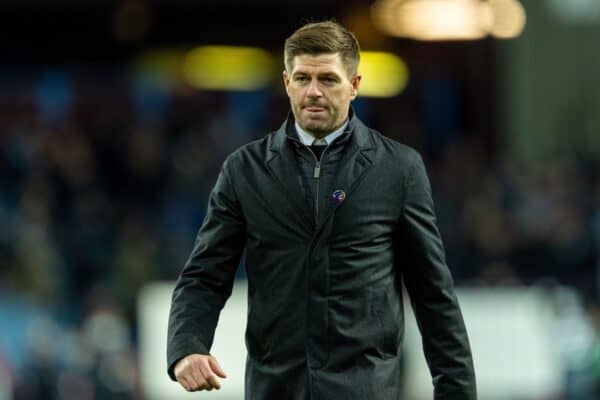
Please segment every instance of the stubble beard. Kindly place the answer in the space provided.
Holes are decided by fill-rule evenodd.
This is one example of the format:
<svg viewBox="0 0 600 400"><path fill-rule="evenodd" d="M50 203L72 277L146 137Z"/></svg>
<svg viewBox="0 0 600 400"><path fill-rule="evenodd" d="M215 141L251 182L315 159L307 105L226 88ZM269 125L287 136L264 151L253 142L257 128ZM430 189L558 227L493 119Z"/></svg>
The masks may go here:
<svg viewBox="0 0 600 400"><path fill-rule="evenodd" d="M322 118L316 119L310 118L302 115L302 108L300 107L299 111L301 115L297 116L297 120L299 124L303 129L312 134L317 138L321 138L334 130L334 122L335 116L329 113L329 108L325 108L326 115Z"/></svg>

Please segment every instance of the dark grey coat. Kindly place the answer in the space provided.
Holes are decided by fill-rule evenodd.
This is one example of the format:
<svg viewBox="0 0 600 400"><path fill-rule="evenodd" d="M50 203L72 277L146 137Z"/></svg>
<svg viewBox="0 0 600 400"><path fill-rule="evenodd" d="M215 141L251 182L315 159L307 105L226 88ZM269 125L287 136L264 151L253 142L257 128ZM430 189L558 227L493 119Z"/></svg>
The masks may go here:
<svg viewBox="0 0 600 400"><path fill-rule="evenodd" d="M236 268L245 247L249 290L247 331L246 400L294 400L319 399L396 400L400 398L400 353L403 331L402 281L408 291L423 339L425 354L433 379L435 400L474 400L476 396L474 371L467 334L453 287L451 275L445 263L443 246L436 224L429 182L423 163L417 152L372 130L352 114L349 127L351 134L339 164L335 187L346 192L345 200L336 202L329 193L321 193L319 207L322 214L317 225L297 179L299 173L291 142L286 134L286 124L293 124L292 117L277 131L241 147L227 158L209 200L208 211L191 254L176 284L170 316L168 340L168 372L173 379L173 364L190 353L209 354L219 313L231 292Z"/></svg>

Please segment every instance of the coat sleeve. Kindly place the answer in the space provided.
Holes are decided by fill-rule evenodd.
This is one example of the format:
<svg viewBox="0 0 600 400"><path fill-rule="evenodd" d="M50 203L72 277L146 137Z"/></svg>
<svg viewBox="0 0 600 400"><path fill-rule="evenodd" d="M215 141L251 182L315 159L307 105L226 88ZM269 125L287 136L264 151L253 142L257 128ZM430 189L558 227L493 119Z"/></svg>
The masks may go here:
<svg viewBox="0 0 600 400"><path fill-rule="evenodd" d="M401 236L399 240L401 247L397 259L420 331L426 360L433 379L435 400L476 400L476 387L474 370L468 337L453 285L451 274L446 264L442 240L436 225L436 220L429 182L421 156L415 153L415 159L407 175L405 182L405 196L399 232Z"/></svg>
<svg viewBox="0 0 600 400"><path fill-rule="evenodd" d="M168 373L171 379L175 380L173 371L175 362L189 354L209 354L220 312L231 293L235 275L245 243L245 222L234 190L228 159L222 168L215 185L210 194L206 216L196 238L194 247L179 276L173 293L168 326L167 353Z"/></svg>

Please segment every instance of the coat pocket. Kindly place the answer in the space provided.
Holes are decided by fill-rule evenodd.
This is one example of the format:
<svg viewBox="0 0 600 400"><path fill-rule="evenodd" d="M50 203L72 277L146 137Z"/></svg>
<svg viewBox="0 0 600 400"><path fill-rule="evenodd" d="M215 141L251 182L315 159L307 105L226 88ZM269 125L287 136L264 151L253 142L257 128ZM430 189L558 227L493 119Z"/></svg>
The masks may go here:
<svg viewBox="0 0 600 400"><path fill-rule="evenodd" d="M249 312L247 320L246 333L245 337L248 354L254 361L264 361L268 356L270 347L270 343L265 327L264 314Z"/></svg>
<svg viewBox="0 0 600 400"><path fill-rule="evenodd" d="M379 349L384 359L398 356L399 349L400 326L397 312L399 305L393 303L391 289L385 288L376 288L372 290L371 303L372 311L377 322Z"/></svg>

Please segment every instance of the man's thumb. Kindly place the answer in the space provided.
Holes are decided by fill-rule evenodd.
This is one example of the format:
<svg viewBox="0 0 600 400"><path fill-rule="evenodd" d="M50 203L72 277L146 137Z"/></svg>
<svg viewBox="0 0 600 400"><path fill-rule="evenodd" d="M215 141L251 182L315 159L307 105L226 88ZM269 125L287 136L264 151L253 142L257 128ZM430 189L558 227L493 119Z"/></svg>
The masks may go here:
<svg viewBox="0 0 600 400"><path fill-rule="evenodd" d="M222 378L226 378L226 375L215 358L211 357L210 359L209 357L209 363L213 372L215 372L218 376Z"/></svg>

